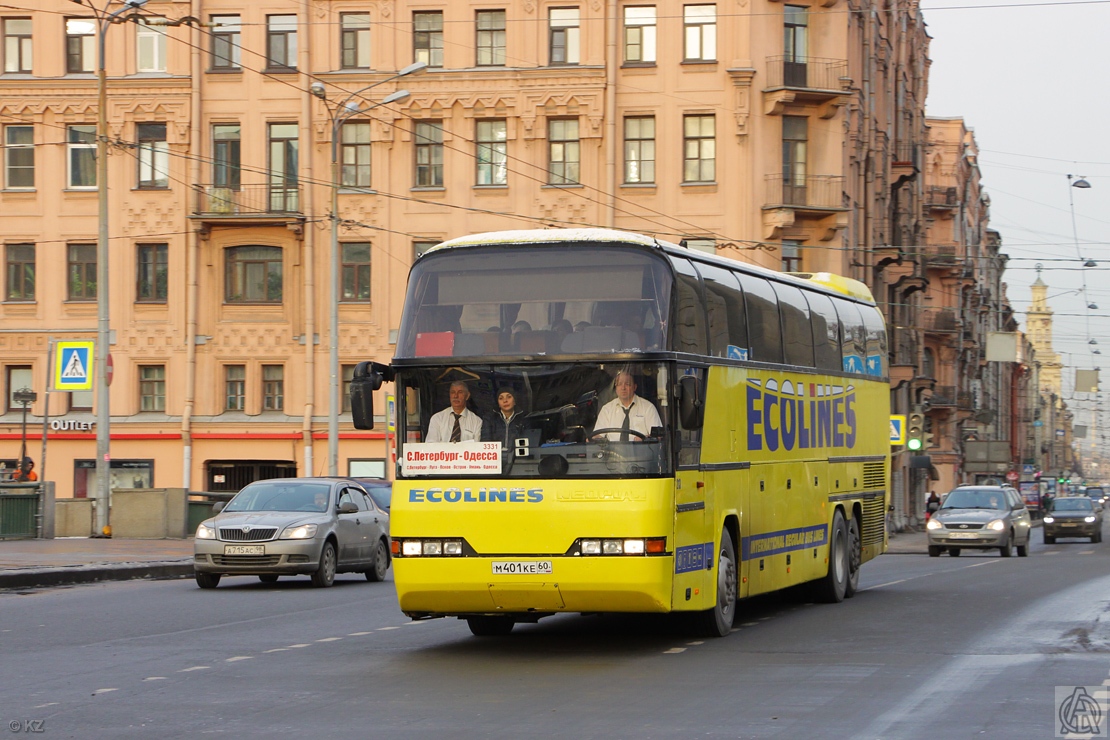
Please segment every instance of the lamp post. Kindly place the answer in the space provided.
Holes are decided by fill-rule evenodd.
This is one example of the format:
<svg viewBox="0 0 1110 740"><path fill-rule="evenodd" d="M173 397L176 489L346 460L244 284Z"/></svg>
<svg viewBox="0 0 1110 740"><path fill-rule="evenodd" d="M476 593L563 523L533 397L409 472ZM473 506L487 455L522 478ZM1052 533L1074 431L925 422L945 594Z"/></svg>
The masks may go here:
<svg viewBox="0 0 1110 740"><path fill-rule="evenodd" d="M28 388L25 387L15 391L12 395L15 402L21 404L22 408L22 416L21 449L17 465L18 470L23 470L23 462L26 457L26 429L28 408L30 404L34 403L37 398L37 394Z"/></svg>
<svg viewBox="0 0 1110 740"><path fill-rule="evenodd" d="M119 18L122 13L140 8L148 0L126 0L118 10L108 13L113 0L107 0L103 8L94 7L91 0L70 0L75 3L91 9L97 18L97 90L98 94L96 148L98 205L97 278L97 333L95 367L97 421L96 425L97 525L99 533L109 535L110 429L109 388L107 374L110 338L108 202L108 148L105 38L109 26L127 20Z"/></svg>
<svg viewBox="0 0 1110 740"><path fill-rule="evenodd" d="M427 62L415 62L391 76L350 93L334 106L329 106L325 85L315 81L310 88L312 94L323 101L332 123L331 138L331 202L330 295L329 316L330 320L328 454L328 476L338 476L338 420L340 407L339 390L338 331L338 316L340 297L340 275L338 195L341 184L339 158L339 140L343 124L353 117L365 114L376 108L408 97L410 93L406 90L395 91L379 102L363 108L355 99L363 93L383 83L424 70L427 66Z"/></svg>

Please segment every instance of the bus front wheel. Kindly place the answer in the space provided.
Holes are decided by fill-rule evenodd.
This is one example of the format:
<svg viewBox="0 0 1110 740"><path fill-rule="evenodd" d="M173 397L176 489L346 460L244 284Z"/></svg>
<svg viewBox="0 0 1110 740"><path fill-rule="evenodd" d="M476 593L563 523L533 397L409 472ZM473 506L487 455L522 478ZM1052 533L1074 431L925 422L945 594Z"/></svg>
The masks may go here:
<svg viewBox="0 0 1110 740"><path fill-rule="evenodd" d="M848 527L842 514L839 510L835 513L830 533L829 556L829 564L828 571L825 577L815 582L817 599L826 603L838 603L844 600L847 591L850 568L849 539Z"/></svg>
<svg viewBox="0 0 1110 740"><path fill-rule="evenodd" d="M724 530L721 535L721 540L716 571L717 576L715 605L701 614L702 632L708 637L723 637L729 634L732 628L737 600L737 570L735 548L728 530Z"/></svg>

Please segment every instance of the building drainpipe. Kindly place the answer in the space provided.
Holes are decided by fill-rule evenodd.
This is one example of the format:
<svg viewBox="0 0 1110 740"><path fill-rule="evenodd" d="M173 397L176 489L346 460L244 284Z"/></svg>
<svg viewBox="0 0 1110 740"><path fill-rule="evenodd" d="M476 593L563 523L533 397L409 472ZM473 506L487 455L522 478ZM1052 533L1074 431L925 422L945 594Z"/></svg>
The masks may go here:
<svg viewBox="0 0 1110 740"><path fill-rule="evenodd" d="M618 0L609 0L606 15L607 30L606 65L605 134L605 146L607 206L606 223L610 228L615 227L615 210L617 195L617 126L616 80L619 67L618 58L619 51L618 38L619 23L618 18Z"/></svg>
<svg viewBox="0 0 1110 740"><path fill-rule="evenodd" d="M185 397L182 418L183 459L182 464L182 486L187 491L191 490L192 458L191 418L194 408L196 387L196 347L198 291L198 254L200 247L200 235L196 229L186 234L186 349L187 353L186 364ZM200 27L190 23L189 30L191 47L190 54L190 134L189 149L194 152L201 151L202 98L200 88L203 76L201 48L203 41ZM190 163L189 183L200 184L200 158L192 157ZM190 14L197 18L203 18L203 0L193 0Z"/></svg>
<svg viewBox="0 0 1110 740"><path fill-rule="evenodd" d="M314 475L313 432L314 403L316 382L315 365L315 268L314 231L306 220L301 231L304 254L301 262L304 273L304 309L305 381L305 402L302 425L302 439L304 450L304 476ZM305 144L309 157L301 157L302 163L307 158L308 181L316 183L312 115L313 97L309 89L309 80L302 78L300 82L301 92L300 138ZM299 70L311 70L310 46L311 33L300 34ZM308 183L304 188L304 214L314 214L314 185ZM303 8L298 13L298 27L311 30L309 12Z"/></svg>

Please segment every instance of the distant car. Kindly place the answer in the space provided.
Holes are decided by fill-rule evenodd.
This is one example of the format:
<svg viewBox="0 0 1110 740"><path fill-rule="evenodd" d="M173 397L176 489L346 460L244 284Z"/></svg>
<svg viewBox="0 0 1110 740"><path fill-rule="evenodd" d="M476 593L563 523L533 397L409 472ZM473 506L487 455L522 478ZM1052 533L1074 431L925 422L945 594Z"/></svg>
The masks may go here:
<svg viewBox="0 0 1110 740"><path fill-rule="evenodd" d="M1101 487L1087 487L1083 494L1093 501L1098 503L1100 505L1105 505L1107 498L1104 489Z"/></svg>
<svg viewBox="0 0 1110 740"><path fill-rule="evenodd" d="M393 486L392 482L380 479L360 478L354 478L370 495L378 506L386 512L390 512L391 495Z"/></svg>
<svg viewBox="0 0 1110 740"><path fill-rule="evenodd" d="M1076 497L1057 498L1043 520L1043 535L1045 544L1054 544L1058 537L1089 537L1092 543L1102 542L1103 511L1091 498L1080 496Z"/></svg>
<svg viewBox="0 0 1110 740"><path fill-rule="evenodd" d="M963 549L998 549L1003 557L1010 557L1015 547L1019 556L1027 557L1031 530L1031 518L1023 500L1016 490L1007 486L982 486L959 486L945 496L940 507L930 518L926 526L928 541L928 555L936 557L946 550L953 556L958 556Z"/></svg>
<svg viewBox="0 0 1110 740"><path fill-rule="evenodd" d="M364 488L355 480L335 478L285 478L258 481L245 487L212 518L199 524L194 541L194 567L197 584L204 589L215 588L223 575L253 575L270 584L283 575L308 575L316 587L331 587L337 572L363 572L369 581L383 581L390 565L389 514L378 506Z"/></svg>

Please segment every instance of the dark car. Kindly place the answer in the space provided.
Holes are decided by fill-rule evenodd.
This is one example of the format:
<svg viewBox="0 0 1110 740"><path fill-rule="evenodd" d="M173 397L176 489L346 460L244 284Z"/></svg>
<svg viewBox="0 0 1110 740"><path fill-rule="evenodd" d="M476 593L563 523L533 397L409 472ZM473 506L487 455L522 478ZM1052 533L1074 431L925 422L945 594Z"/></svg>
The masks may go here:
<svg viewBox="0 0 1110 740"><path fill-rule="evenodd" d="M1007 486L959 486L945 496L940 507L930 518L926 526L929 556L937 557L946 549L952 557L959 555L962 549L998 549L1003 557L1009 557L1016 546L1018 556L1027 556L1032 524L1030 515L1017 490Z"/></svg>
<svg viewBox="0 0 1110 740"><path fill-rule="evenodd" d="M1089 486L1084 491L1084 495L1100 506L1103 506L1106 502L1106 495L1102 487L1097 487Z"/></svg>
<svg viewBox="0 0 1110 740"><path fill-rule="evenodd" d="M335 478L284 478L259 481L247 485L212 518L199 524L194 541L194 566L196 581L201 588L215 588L223 575L254 575L264 582L273 582L283 575L309 575L316 587L332 586L336 572L363 572L369 581L383 581L390 564L389 515L377 505L365 489L354 480Z"/></svg>
<svg viewBox="0 0 1110 740"><path fill-rule="evenodd" d="M1054 544L1058 537L1089 537L1093 543L1101 542L1103 518L1102 508L1085 495L1055 499L1050 510L1046 514L1043 520L1043 535L1045 544Z"/></svg>
<svg viewBox="0 0 1110 740"><path fill-rule="evenodd" d="M354 478L370 495L378 506L385 511L389 513L390 507L393 482L380 479L362 478Z"/></svg>

